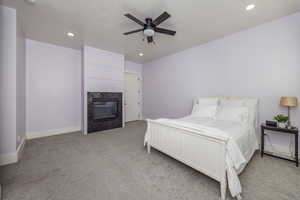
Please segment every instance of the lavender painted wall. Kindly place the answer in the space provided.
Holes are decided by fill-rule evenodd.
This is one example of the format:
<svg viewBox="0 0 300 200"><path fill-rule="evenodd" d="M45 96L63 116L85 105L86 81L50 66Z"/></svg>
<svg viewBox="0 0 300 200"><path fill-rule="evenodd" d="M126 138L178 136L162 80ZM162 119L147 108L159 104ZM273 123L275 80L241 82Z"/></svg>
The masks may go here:
<svg viewBox="0 0 300 200"><path fill-rule="evenodd" d="M145 117L153 118L164 117L181 117L189 114L192 107L192 100L198 96L214 96L218 95L227 96L255 97L260 99L260 120L272 119L275 114L282 113L286 113L286 110L278 105L281 96L297 96L300 100L300 13L295 14L251 29L190 49L145 64L143 70L143 96L144 104L143 111ZM292 109L292 121L299 126L300 124L300 108ZM276 138L273 143L281 143L282 138Z"/></svg>
<svg viewBox="0 0 300 200"><path fill-rule="evenodd" d="M12 154L16 152L16 86L16 74L17 56L16 52L17 40L16 36L17 30L16 10L8 7L0 6L0 99L1 97L0 104L0 163L4 162L2 156L6 154Z"/></svg>
<svg viewBox="0 0 300 200"><path fill-rule="evenodd" d="M81 126L81 52L78 50L67 48L50 44L27 39L26 42L26 98L26 130L27 138L31 138L40 137L57 134L65 132L79 131Z"/></svg>
<svg viewBox="0 0 300 200"><path fill-rule="evenodd" d="M0 105L0 165L15 162L17 161L17 150L22 141L25 139L25 36L22 30L21 20L18 16L18 9L0 6L0 98L1 96Z"/></svg>

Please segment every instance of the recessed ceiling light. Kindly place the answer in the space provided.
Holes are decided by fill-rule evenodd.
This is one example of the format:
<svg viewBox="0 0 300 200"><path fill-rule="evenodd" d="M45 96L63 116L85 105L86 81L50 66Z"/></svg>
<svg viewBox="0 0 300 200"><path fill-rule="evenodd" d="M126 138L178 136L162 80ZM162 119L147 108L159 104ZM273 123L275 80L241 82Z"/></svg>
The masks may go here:
<svg viewBox="0 0 300 200"><path fill-rule="evenodd" d="M30 4L35 4L36 0L26 0L24 1Z"/></svg>
<svg viewBox="0 0 300 200"><path fill-rule="evenodd" d="M67 36L72 37L76 36L75 35L74 33L70 32L69 33L68 31Z"/></svg>
<svg viewBox="0 0 300 200"><path fill-rule="evenodd" d="M139 56L143 57L141 56L145 55L143 53L139 53Z"/></svg>
<svg viewBox="0 0 300 200"><path fill-rule="evenodd" d="M255 4L250 4L246 6L246 10L249 11L255 8Z"/></svg>

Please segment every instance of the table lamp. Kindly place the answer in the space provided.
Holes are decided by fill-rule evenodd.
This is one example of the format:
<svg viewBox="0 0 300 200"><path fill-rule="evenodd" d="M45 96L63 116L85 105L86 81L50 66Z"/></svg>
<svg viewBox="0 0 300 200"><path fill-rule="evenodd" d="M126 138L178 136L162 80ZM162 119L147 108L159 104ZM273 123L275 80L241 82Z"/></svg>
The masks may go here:
<svg viewBox="0 0 300 200"><path fill-rule="evenodd" d="M298 106L298 102L297 97L281 97L280 104L282 106L288 107L288 127L292 126L291 125L290 118L290 109L291 107L295 107Z"/></svg>

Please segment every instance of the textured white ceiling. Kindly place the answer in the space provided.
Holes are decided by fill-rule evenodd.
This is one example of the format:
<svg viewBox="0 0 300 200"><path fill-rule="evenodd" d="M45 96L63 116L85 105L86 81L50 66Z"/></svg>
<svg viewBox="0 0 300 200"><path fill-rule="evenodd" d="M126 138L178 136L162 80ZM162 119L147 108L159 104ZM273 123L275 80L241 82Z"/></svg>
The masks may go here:
<svg viewBox="0 0 300 200"><path fill-rule="evenodd" d="M28 38L74 48L81 48L83 44L102 49L121 53L125 54L126 59L142 63L217 39L236 32L285 16L291 14L300 10L300 0L37 0L35 5L26 4L23 0L0 0L5 4L15 4L12 2L18 2L23 21L24 30ZM171 14L171 18L161 24L160 27L176 30L178 34L174 37L160 34L156 34L154 38L156 44L148 44L142 41L142 33L138 33L126 36L121 33L141 27L122 15L128 12L141 19L148 17L155 18L160 15L164 10ZM250 12L245 10L246 5L251 3L256 3L256 8ZM68 38L65 33L69 31L73 32L77 35L73 38ZM143 58L138 56L138 52L144 52Z"/></svg>

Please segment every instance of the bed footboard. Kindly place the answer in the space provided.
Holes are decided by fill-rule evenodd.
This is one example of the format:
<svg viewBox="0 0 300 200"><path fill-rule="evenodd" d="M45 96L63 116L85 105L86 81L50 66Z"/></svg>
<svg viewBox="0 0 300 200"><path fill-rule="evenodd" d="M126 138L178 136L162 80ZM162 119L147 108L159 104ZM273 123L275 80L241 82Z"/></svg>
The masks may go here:
<svg viewBox="0 0 300 200"><path fill-rule="evenodd" d="M148 128L147 135L148 133L147 150L149 154L152 147L178 160L210 177L214 179L220 183L220 188L221 200L226 200L226 191L227 187L226 172L225 155L226 141L219 139L202 135L196 132L189 130L178 128L171 126L166 125L155 121L149 120L148 123Z"/></svg>

